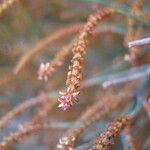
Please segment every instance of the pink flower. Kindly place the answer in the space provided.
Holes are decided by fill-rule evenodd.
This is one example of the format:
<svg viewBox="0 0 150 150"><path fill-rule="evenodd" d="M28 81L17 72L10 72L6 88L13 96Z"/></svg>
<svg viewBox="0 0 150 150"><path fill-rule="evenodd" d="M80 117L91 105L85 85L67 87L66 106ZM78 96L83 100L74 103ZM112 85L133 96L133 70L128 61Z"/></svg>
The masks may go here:
<svg viewBox="0 0 150 150"><path fill-rule="evenodd" d="M69 108L74 104L77 99L77 95L79 94L79 91L75 92L71 91L70 87L69 89L68 87L67 92L60 92L59 94L61 95L59 99L60 105L59 103L58 107L64 109L62 110L67 110Z"/></svg>
<svg viewBox="0 0 150 150"><path fill-rule="evenodd" d="M38 73L38 78L39 80L43 80L47 81L48 80L49 72L49 68L50 64L47 62L46 64L42 63L41 63Z"/></svg>

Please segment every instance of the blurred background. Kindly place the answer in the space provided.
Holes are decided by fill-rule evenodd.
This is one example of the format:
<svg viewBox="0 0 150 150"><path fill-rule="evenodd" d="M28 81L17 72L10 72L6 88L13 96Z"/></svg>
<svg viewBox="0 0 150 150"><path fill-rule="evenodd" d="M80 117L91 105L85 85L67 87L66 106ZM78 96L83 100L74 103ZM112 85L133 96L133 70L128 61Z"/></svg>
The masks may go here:
<svg viewBox="0 0 150 150"><path fill-rule="evenodd" d="M138 64L134 65L130 62L125 60L125 55L130 52L127 46L125 46L124 41L129 26L127 20L130 19L136 20L135 30L138 39L150 36L150 17L149 12L150 6L150 2L146 0L144 2L141 12L144 12L146 17L130 18L130 11L125 11L130 9L134 1L130 0L117 0L115 1L93 0L17 0L5 10L0 13L0 99L0 116L3 117L16 106L33 97L35 97L43 93L50 94L54 93L57 95L58 91L64 88L68 69L72 55L72 53L69 53L62 65L50 76L47 82L38 80L38 76L37 74L39 67L42 62L46 63L54 58L56 53L63 49L61 48L69 43L70 43L77 33L65 36L56 41L51 44L47 44L42 51L32 58L28 65L25 66L18 74L14 74L14 70L20 59L46 37L51 35L59 29L67 26L86 22L88 16L97 9L107 6L111 6L119 9L122 13L115 14L107 18L98 25L96 29L96 35L91 38L85 57L83 73L83 88L80 95L78 103L73 106L69 111L64 112L56 107L58 105L54 105L51 111L49 111L47 117L43 119L43 122L51 122L53 125L52 129L41 131L26 138L9 148L11 150L53 150L57 144L60 137L64 134L67 129L71 127L81 114L92 105L92 104L103 96L105 92L108 97L111 97L107 91L112 90L116 92L124 93L126 89L132 93L137 89L142 80L150 76L146 74L142 78L111 86L105 89L102 87L102 83L110 79L125 77L145 72L149 69L150 61L149 45L146 45L139 48L140 54ZM135 118L136 125L134 126L132 131L138 142L138 146L139 150L148 150L150 147L149 115L142 107ZM16 131L19 125L27 122L36 115L40 110L45 109L42 104L38 106L32 107L24 111L9 121L0 131L0 140L9 135L10 131ZM129 100L129 105L121 110L119 110L112 116L106 118L94 125L90 126L78 140L76 145L81 145L87 142L86 138L95 133L100 133L108 124L112 118L130 111L134 107L134 103ZM113 148L117 150L125 149L119 136L115 141L115 146ZM145 98L148 101L150 93L150 85L143 89ZM3 3L5 3L5 0L0 0L0 8ZM57 97L49 99L53 101L53 100L57 101ZM132 72L128 70L135 68ZM91 136L88 140L92 140Z"/></svg>

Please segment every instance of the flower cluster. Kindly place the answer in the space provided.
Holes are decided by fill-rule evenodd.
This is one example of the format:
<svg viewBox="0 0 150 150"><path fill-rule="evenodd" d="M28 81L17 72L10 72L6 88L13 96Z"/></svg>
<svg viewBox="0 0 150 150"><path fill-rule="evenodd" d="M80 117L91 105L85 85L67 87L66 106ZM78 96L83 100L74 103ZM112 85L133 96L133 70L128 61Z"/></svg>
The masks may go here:
<svg viewBox="0 0 150 150"><path fill-rule="evenodd" d="M95 12L94 14L90 15L88 19L79 35L79 36L72 49L73 55L73 57L71 61L72 64L69 67L69 71L67 75L66 86L67 84L67 91L65 92L60 92L60 96L59 100L60 104L59 107L60 107L64 110L68 109L70 107L75 103L80 92L80 82L82 78L83 59L84 55L86 51L87 46L89 39L90 35L91 36L94 29L99 22L105 17L113 13L115 9L111 8L103 8L105 9L101 9Z"/></svg>
<svg viewBox="0 0 150 150"><path fill-rule="evenodd" d="M95 142L91 149L94 150L107 150L108 148L109 147L113 145L114 144L113 141L114 137L116 137L121 131L122 130L128 125L129 125L129 124L131 120L130 116L126 115L124 116L122 116L110 123L107 129L102 133L100 135L95 141Z"/></svg>

